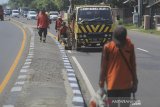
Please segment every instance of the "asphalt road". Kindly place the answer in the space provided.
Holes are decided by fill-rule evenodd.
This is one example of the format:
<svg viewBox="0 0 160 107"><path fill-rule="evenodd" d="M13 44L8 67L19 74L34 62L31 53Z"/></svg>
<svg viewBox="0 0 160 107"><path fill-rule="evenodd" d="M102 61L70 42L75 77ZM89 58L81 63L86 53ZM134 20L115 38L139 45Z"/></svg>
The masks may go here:
<svg viewBox="0 0 160 107"><path fill-rule="evenodd" d="M16 57L21 46L22 41L23 37L23 33L18 27L11 23L7 21L3 21L3 23L1 20L0 25L0 82L1 84L4 78L8 72Z"/></svg>
<svg viewBox="0 0 160 107"><path fill-rule="evenodd" d="M159 79L160 73L160 41L160 37L158 36L153 35L149 34L140 33L133 31L128 31L128 34L135 46L136 57L137 63L137 72L139 81L138 92L136 93L137 99L141 101L141 103L140 107L159 107L160 103L160 91L159 93L160 86L160 82L159 84L160 78ZM100 51L96 52L84 51L78 51L80 52L74 51L69 51L68 55L69 54L71 57L73 56L77 59L80 65L86 74L94 90L96 91L98 88L99 73L100 69L101 53ZM29 21L18 19L25 23L34 25L35 27L36 22L34 21ZM54 29L54 23L51 24L50 32L54 34L56 34L55 30Z"/></svg>

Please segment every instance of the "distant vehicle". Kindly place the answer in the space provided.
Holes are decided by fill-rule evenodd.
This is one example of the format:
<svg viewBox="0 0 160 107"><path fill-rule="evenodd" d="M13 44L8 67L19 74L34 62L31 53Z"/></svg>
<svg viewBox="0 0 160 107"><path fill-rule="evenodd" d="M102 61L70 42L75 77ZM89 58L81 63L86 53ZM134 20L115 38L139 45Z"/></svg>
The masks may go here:
<svg viewBox="0 0 160 107"><path fill-rule="evenodd" d="M2 6L0 4L0 18L2 22L4 19L4 11Z"/></svg>
<svg viewBox="0 0 160 107"><path fill-rule="evenodd" d="M12 10L12 12L11 17L15 17L19 18L20 16L19 10Z"/></svg>
<svg viewBox="0 0 160 107"><path fill-rule="evenodd" d="M25 17L27 17L28 11L23 11L23 12L22 16Z"/></svg>
<svg viewBox="0 0 160 107"><path fill-rule="evenodd" d="M7 15L11 15L12 12L11 9L5 9L4 12L5 17Z"/></svg>
<svg viewBox="0 0 160 107"><path fill-rule="evenodd" d="M37 19L37 15L36 11L28 11L27 18L28 19L26 20Z"/></svg>
<svg viewBox="0 0 160 107"><path fill-rule="evenodd" d="M28 7L21 7L21 8L19 8L21 15L24 16L24 14L29 11L29 8ZM24 12L25 12L25 13Z"/></svg>
<svg viewBox="0 0 160 107"><path fill-rule="evenodd" d="M59 13L56 11L51 11L50 10L49 15L50 20L57 20Z"/></svg>

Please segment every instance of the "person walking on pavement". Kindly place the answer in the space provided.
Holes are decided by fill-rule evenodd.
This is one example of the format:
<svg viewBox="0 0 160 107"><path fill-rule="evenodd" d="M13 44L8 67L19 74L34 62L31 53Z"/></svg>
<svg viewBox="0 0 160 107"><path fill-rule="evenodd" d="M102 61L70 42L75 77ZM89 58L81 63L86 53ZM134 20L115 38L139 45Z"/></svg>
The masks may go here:
<svg viewBox="0 0 160 107"><path fill-rule="evenodd" d="M47 32L47 28L49 28L49 19L47 15L45 14L45 10L41 10L38 15L37 22L37 28L39 29L38 33L40 37L40 43L42 40L42 34L43 36L43 41L45 44L46 40Z"/></svg>
<svg viewBox="0 0 160 107"><path fill-rule="evenodd" d="M60 29L63 21L61 17L59 15L58 18L56 21L55 25L55 29L58 34L58 42L60 39Z"/></svg>
<svg viewBox="0 0 160 107"><path fill-rule="evenodd" d="M109 107L118 107L118 103L114 103L111 101L116 100L123 100L123 101L127 100L131 100L131 94L136 92L137 90L138 81L137 77L136 68L136 64L135 55L134 46L130 39L127 36L127 30L123 26L119 26L114 30L113 35L113 39L112 41L105 44L103 48L101 63L101 67L99 83L101 94L103 94L104 90L104 85L106 85L107 93L109 100L112 100L109 102L112 102ZM131 105L128 103L120 103L120 107L128 107Z"/></svg>

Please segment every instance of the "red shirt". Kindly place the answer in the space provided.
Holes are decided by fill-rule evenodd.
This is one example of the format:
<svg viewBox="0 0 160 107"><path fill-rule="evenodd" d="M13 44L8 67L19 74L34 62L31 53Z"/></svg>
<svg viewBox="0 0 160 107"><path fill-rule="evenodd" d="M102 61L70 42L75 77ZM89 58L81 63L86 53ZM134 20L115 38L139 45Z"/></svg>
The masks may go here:
<svg viewBox="0 0 160 107"><path fill-rule="evenodd" d="M63 21L61 18L56 20L55 28L56 30L60 28Z"/></svg>
<svg viewBox="0 0 160 107"><path fill-rule="evenodd" d="M37 26L39 28L48 28L49 24L49 20L47 15L45 14L40 14L38 15Z"/></svg>
<svg viewBox="0 0 160 107"><path fill-rule="evenodd" d="M66 33L68 27L66 26L62 26L61 30L60 28L60 33L62 34Z"/></svg>

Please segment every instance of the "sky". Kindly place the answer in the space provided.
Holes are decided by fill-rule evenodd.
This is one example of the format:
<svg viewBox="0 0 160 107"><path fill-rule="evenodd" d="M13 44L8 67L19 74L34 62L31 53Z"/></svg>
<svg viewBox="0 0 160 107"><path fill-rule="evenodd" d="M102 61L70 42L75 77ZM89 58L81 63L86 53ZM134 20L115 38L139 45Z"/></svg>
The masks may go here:
<svg viewBox="0 0 160 107"><path fill-rule="evenodd" d="M8 0L0 0L0 4L2 4L8 2Z"/></svg>

